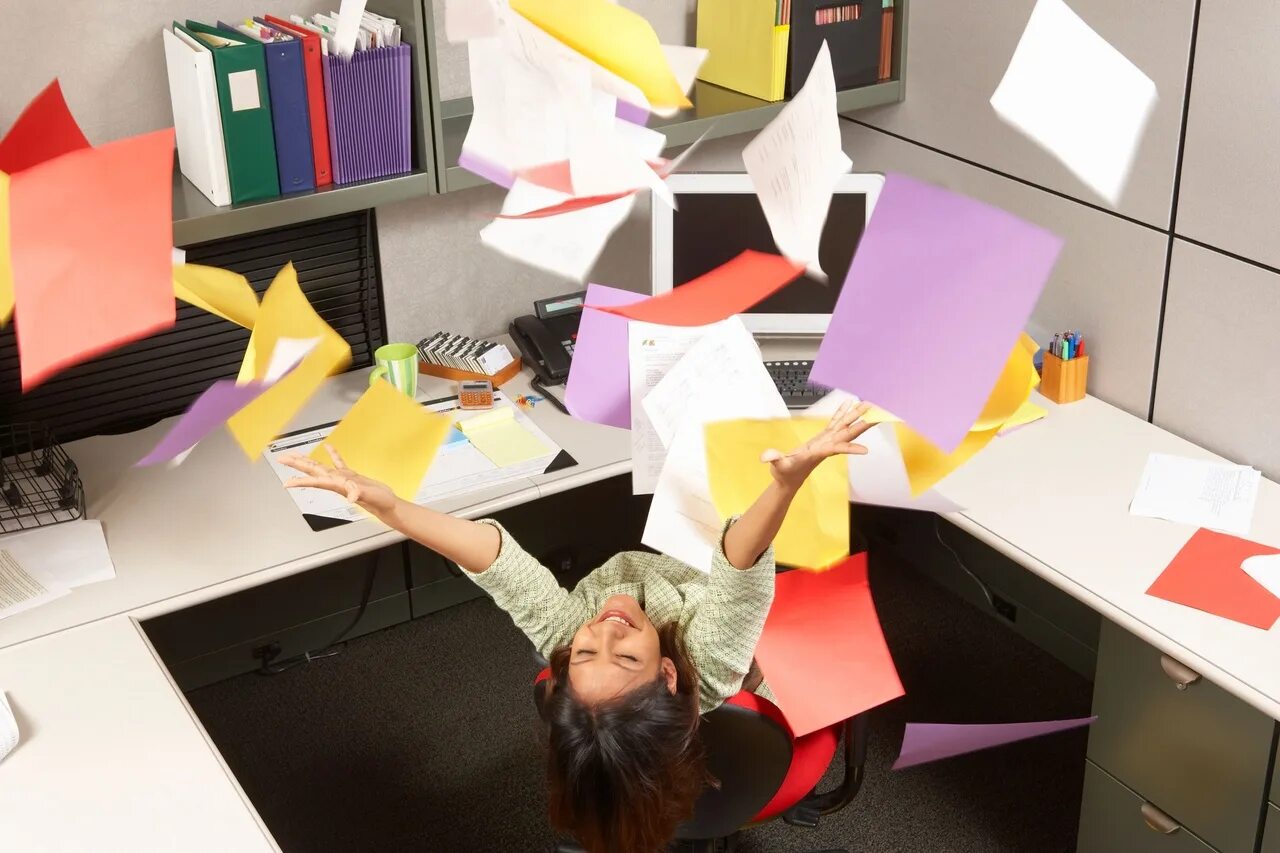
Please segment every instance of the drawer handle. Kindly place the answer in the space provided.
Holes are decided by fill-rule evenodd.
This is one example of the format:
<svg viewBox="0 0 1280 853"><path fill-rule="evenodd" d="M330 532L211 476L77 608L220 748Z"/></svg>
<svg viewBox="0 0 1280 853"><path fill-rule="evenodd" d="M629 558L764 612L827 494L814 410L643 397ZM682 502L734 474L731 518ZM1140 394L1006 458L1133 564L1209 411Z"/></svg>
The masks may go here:
<svg viewBox="0 0 1280 853"><path fill-rule="evenodd" d="M1176 660L1166 655L1161 655L1160 664L1164 672L1175 684L1178 691L1186 690L1188 686L1197 682L1201 678L1200 674Z"/></svg>
<svg viewBox="0 0 1280 853"><path fill-rule="evenodd" d="M1139 810L1147 827L1156 832L1166 835L1172 834L1181 829L1180 825L1164 812L1149 802L1144 802Z"/></svg>

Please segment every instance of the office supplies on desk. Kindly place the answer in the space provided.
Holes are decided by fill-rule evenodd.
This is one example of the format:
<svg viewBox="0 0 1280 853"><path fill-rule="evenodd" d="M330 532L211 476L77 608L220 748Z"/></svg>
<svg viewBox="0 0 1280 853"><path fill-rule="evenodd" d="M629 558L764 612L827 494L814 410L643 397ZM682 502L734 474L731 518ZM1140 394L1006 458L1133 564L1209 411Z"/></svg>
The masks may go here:
<svg viewBox="0 0 1280 853"><path fill-rule="evenodd" d="M899 770L1020 741L1087 726L1098 719L1096 715L1084 718L1037 722L982 724L955 724L907 723L899 755L890 769Z"/></svg>
<svg viewBox="0 0 1280 853"><path fill-rule="evenodd" d="M575 330L573 357L569 364L564 400L569 413L581 420L624 429L631 428L631 401L628 368L628 336L626 319L591 307L584 307L581 312L579 328ZM630 304L645 299L644 295L596 284L589 284L584 294L587 305L609 306Z"/></svg>
<svg viewBox="0 0 1280 853"><path fill-rule="evenodd" d="M471 443L498 467L506 467L535 459L547 457L554 453L553 448L515 419L517 407L507 406L482 413L477 413L459 421L458 427Z"/></svg>
<svg viewBox="0 0 1280 853"><path fill-rule="evenodd" d="M477 410L494 408L494 391L492 383L488 380L461 380L458 384L458 396L460 408L464 410ZM532 406L523 395L515 399L516 404L522 408L528 408Z"/></svg>
<svg viewBox="0 0 1280 853"><path fill-rule="evenodd" d="M311 138L312 154L315 170L315 186L320 187L332 184L332 171L328 132L328 120L324 84L322 59L324 43L318 34L299 25L271 15L267 15L258 20L293 35L301 41L307 96L307 110Z"/></svg>
<svg viewBox="0 0 1280 853"><path fill-rule="evenodd" d="M788 57L790 45L790 18L783 10L782 0L701 0L697 8L696 45L710 52L698 75L698 79L768 101L781 101L786 95Z"/></svg>
<svg viewBox="0 0 1280 853"><path fill-rule="evenodd" d="M83 486L78 468L47 426L28 422L0 423L0 447L5 455L0 458L0 533L8 533L83 519L86 506Z"/></svg>
<svg viewBox="0 0 1280 853"><path fill-rule="evenodd" d="M412 399L417 395L419 368L419 351L414 345L405 343L385 344L374 351L375 365L369 376L370 386L381 380L385 380L401 393Z"/></svg>
<svg viewBox="0 0 1280 853"><path fill-rule="evenodd" d="M328 451L329 446L338 454L344 466L385 484L400 498L412 501L452 423L450 419L422 406L385 382L374 382L333 429L323 442L310 453L312 458L330 466L339 464Z"/></svg>
<svg viewBox="0 0 1280 853"><path fill-rule="evenodd" d="M17 724L8 700L3 690L0 690L0 762L19 744L20 736Z"/></svg>
<svg viewBox="0 0 1280 853"><path fill-rule="evenodd" d="M1131 515L1156 518L1248 536L1252 524L1261 472L1249 466L1153 453L1149 456L1130 508Z"/></svg>
<svg viewBox="0 0 1280 853"><path fill-rule="evenodd" d="M1006 71L989 102L997 114L1050 153L1090 188L1112 205L1118 201L1127 180L1138 147L1157 100L1157 87L1151 78L1092 29L1062 0L1038 0Z"/></svg>
<svg viewBox="0 0 1280 853"><path fill-rule="evenodd" d="M177 141L179 167L184 177L215 205L223 206L231 204L231 197L224 137L212 53L209 47L179 27L172 25L162 30L172 111Z"/></svg>
<svg viewBox="0 0 1280 853"><path fill-rule="evenodd" d="M581 291L534 301L534 314L521 316L512 321L509 331L518 348L535 373L542 385L556 385L566 382L569 377L583 314L584 297L590 292L600 292L600 286L592 285L597 290Z"/></svg>
<svg viewBox="0 0 1280 853"><path fill-rule="evenodd" d="M440 331L426 337L419 341L417 348L420 359L418 368L421 373L456 380L488 380L497 388L518 374L522 366L521 360L512 356L505 345L458 334Z"/></svg>
<svg viewBox="0 0 1280 853"><path fill-rule="evenodd" d="M1061 238L1004 211L953 192L897 174L889 174L853 260L830 325L817 354L811 380L868 399L890 411L947 454L956 449L974 426L1051 272L1063 242ZM939 357L937 349L921 342L949 340L961 329L965 340L964 357Z"/></svg>
<svg viewBox="0 0 1280 853"><path fill-rule="evenodd" d="M263 45L242 35L197 22L188 20L185 26L174 22L175 31L181 30L208 47L213 57L232 204L276 197L281 193Z"/></svg>
<svg viewBox="0 0 1280 853"><path fill-rule="evenodd" d="M1280 616L1280 599L1243 570L1242 563L1248 558L1260 555L1280 555L1280 549L1221 533L1201 529L1196 531L1145 592L1149 595L1263 630L1270 630Z"/></svg>
<svg viewBox="0 0 1280 853"><path fill-rule="evenodd" d="M181 263L175 265L173 271L174 292L176 297L181 300L250 330L254 327L259 309L257 295L245 276L228 270L196 264Z"/></svg>
<svg viewBox="0 0 1280 853"><path fill-rule="evenodd" d="M288 32L270 25L259 24L251 19L234 30L263 44L281 194L315 189L316 185L309 110L309 96L304 65L304 46L302 41Z"/></svg>
<svg viewBox="0 0 1280 853"><path fill-rule="evenodd" d="M799 570L778 574L775 595L756 650L756 659L793 733L798 737L839 722L904 695L904 691L881 628L869 585L866 553L858 553L821 574Z"/></svg>

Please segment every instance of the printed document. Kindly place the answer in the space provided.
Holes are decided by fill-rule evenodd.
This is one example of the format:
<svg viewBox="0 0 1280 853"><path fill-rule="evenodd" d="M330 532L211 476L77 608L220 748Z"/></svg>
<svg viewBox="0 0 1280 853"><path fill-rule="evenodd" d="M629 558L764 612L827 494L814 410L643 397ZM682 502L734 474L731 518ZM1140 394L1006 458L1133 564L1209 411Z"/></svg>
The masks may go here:
<svg viewBox="0 0 1280 853"><path fill-rule="evenodd" d="M37 607L69 593L70 588L41 571L33 565L23 565L7 550L0 547L0 619Z"/></svg>
<svg viewBox="0 0 1280 853"><path fill-rule="evenodd" d="M1204 528L1245 536L1249 535L1261 475L1259 471L1248 466L1151 453L1129 510L1132 515L1165 519Z"/></svg>

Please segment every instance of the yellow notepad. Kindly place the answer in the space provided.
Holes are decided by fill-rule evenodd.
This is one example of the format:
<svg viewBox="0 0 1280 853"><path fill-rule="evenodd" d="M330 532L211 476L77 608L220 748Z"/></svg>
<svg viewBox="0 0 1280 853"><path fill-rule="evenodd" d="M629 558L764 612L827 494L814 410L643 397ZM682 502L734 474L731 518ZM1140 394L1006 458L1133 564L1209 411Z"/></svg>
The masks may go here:
<svg viewBox="0 0 1280 853"><path fill-rule="evenodd" d="M498 467L504 467L548 455L554 450L516 420L514 409L503 407L458 422L458 426L471 443Z"/></svg>
<svg viewBox="0 0 1280 853"><path fill-rule="evenodd" d="M697 47L708 49L709 55L698 73L698 79L769 101L785 99L787 61L790 35L788 25L775 25L777 14L777 0L700 0L697 12Z"/></svg>

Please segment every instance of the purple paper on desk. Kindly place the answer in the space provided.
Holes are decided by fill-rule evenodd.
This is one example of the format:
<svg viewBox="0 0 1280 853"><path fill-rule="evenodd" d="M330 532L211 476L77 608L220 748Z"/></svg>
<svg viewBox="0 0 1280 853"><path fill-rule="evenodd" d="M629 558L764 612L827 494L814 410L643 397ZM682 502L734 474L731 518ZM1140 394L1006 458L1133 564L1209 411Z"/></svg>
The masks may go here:
<svg viewBox="0 0 1280 853"><path fill-rule="evenodd" d="M897 174L889 174L854 257L811 373L813 382L847 391L896 415L944 451L951 452L961 443L978 417L1051 272L1063 242L1058 236L997 208L953 192Z"/></svg>
<svg viewBox="0 0 1280 853"><path fill-rule="evenodd" d="M135 463L135 467L143 467L168 462L182 455L272 386L270 382L253 382L237 385L234 380L219 380L206 389L147 456Z"/></svg>
<svg viewBox="0 0 1280 853"><path fill-rule="evenodd" d="M565 393L565 403L571 414L581 420L630 430L631 422L627 318L584 307L576 341ZM613 307L631 304L646 299L644 295L596 284L588 284L586 304Z"/></svg>
<svg viewBox="0 0 1280 853"><path fill-rule="evenodd" d="M1084 718L1051 721L993 724L943 724L907 723L899 756L891 768L898 770L1019 741L1086 726L1097 719L1096 715Z"/></svg>

